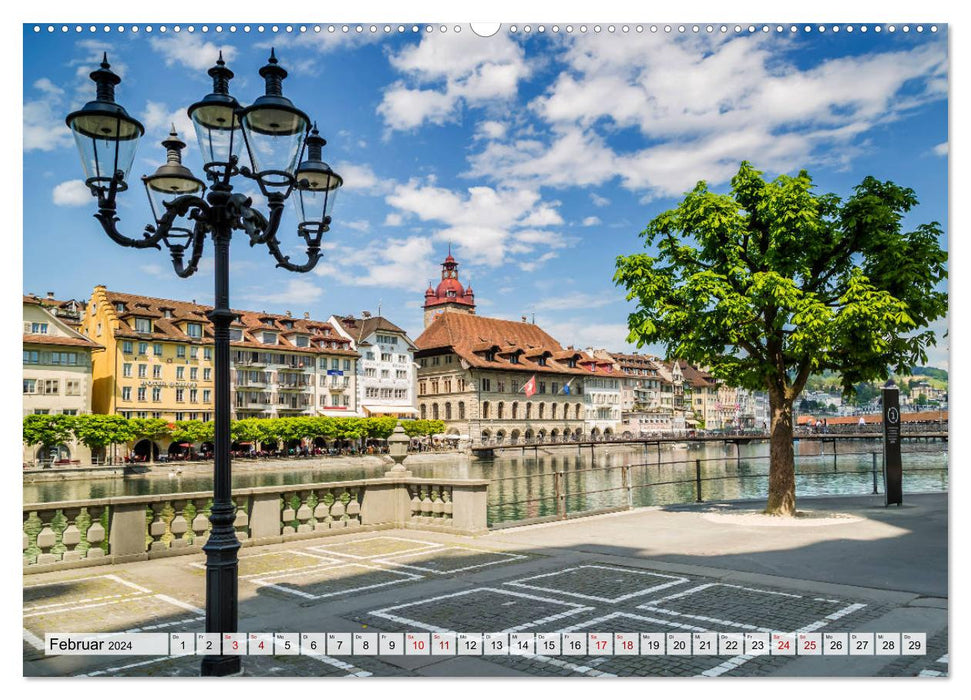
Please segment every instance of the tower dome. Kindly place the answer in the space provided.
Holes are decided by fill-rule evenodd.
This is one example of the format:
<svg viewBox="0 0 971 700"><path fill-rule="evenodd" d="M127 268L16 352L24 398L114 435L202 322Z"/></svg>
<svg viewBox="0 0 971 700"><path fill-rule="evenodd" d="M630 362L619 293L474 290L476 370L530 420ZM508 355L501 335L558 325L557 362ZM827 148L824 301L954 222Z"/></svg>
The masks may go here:
<svg viewBox="0 0 971 700"><path fill-rule="evenodd" d="M447 310L465 313L474 314L475 304L471 288L467 289L463 286L458 277L458 265L450 250L442 265L441 280L434 289L430 285L424 294L425 326L429 325L437 314Z"/></svg>

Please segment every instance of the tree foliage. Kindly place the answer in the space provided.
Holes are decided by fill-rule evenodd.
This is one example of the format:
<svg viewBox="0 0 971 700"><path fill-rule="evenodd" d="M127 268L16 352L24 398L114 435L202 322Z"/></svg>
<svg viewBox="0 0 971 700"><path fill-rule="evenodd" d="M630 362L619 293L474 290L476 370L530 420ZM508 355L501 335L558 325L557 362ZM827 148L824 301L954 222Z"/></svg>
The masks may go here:
<svg viewBox="0 0 971 700"><path fill-rule="evenodd" d="M75 417L73 433L80 442L93 449L99 449L110 445L127 443L136 438L130 420L117 415L85 414Z"/></svg>
<svg viewBox="0 0 971 700"><path fill-rule="evenodd" d="M33 414L23 417L23 442L28 445L35 445L39 444L45 447L52 447L70 441L73 436L73 430L76 419L80 417L61 414Z"/></svg>
<svg viewBox="0 0 971 700"><path fill-rule="evenodd" d="M843 392L851 395L856 384L887 378L890 367L900 372L926 362L926 349L936 341L927 325L946 314L947 294L939 288L946 277L946 252L940 248L941 226L934 221L904 232L902 219L919 203L913 190L867 176L845 201L834 194L817 194L806 171L768 181L746 161L732 180L729 194L718 194L701 181L676 207L655 217L641 234L651 251L618 257L615 282L627 290L627 299L637 304L629 316L630 340L638 344L663 343L669 355L708 367L712 374L736 386L768 391L773 409L773 436L779 427L778 446L787 430L790 443L787 455L773 448L772 471L791 470L791 407L811 374L830 371L839 375Z"/></svg>
<svg viewBox="0 0 971 700"><path fill-rule="evenodd" d="M402 422L403 429L409 437L428 436L445 433L445 423L441 420L411 420Z"/></svg>

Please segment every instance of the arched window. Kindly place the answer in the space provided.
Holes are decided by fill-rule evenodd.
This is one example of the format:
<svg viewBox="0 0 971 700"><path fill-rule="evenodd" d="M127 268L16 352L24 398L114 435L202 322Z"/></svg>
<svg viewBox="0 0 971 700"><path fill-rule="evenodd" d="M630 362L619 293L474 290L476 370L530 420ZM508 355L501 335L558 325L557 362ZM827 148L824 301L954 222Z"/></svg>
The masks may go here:
<svg viewBox="0 0 971 700"><path fill-rule="evenodd" d="M458 404L458 416L459 420L465 420L465 404L462 400Z"/></svg>
<svg viewBox="0 0 971 700"><path fill-rule="evenodd" d="M426 404L422 403L420 406L420 416L422 420L426 420L427 418L427 408Z"/></svg>
<svg viewBox="0 0 971 700"><path fill-rule="evenodd" d="M581 415L581 408L583 407L579 403L575 405L575 419L580 419Z"/></svg>
<svg viewBox="0 0 971 700"><path fill-rule="evenodd" d="M504 402L498 402L497 407L497 418L501 420L502 419L504 418Z"/></svg>
<svg viewBox="0 0 971 700"><path fill-rule="evenodd" d="M541 402L539 405L538 414L539 419L543 420L545 412L545 406L546 408L545 402Z"/></svg>
<svg viewBox="0 0 971 700"><path fill-rule="evenodd" d="M450 402L445 403L445 420L452 420L452 406Z"/></svg>
<svg viewBox="0 0 971 700"><path fill-rule="evenodd" d="M557 417L557 404L552 402L551 407L551 419L555 420Z"/></svg>
<svg viewBox="0 0 971 700"><path fill-rule="evenodd" d="M531 411L532 407L531 401L526 403L525 412L525 417L527 420L531 419L532 409Z"/></svg>
<svg viewBox="0 0 971 700"><path fill-rule="evenodd" d="M518 408L519 406L518 402L513 402L512 405L512 419L514 420L518 419Z"/></svg>
<svg viewBox="0 0 971 700"><path fill-rule="evenodd" d="M439 406L437 403L433 403L432 406L432 419L434 420L438 420L439 418Z"/></svg>
<svg viewBox="0 0 971 700"><path fill-rule="evenodd" d="M482 418L487 419L490 417L489 412L490 407L488 401L482 402Z"/></svg>

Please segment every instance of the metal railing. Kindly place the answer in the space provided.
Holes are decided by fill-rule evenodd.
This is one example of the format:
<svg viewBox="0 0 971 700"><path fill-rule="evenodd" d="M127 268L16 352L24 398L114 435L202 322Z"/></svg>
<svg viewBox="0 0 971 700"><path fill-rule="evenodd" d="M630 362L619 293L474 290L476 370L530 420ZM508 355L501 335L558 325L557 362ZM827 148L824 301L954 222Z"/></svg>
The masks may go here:
<svg viewBox="0 0 971 700"><path fill-rule="evenodd" d="M490 480L490 493L495 484L553 476L553 494L549 495L490 503L490 510L555 500L555 514L525 519L505 520L490 519L490 527L516 525L633 509L635 505L634 492L641 489L688 484L694 484L694 503L705 503L703 483L747 479L768 479L769 473L742 473L708 476L703 475L702 464L708 462L738 462L740 457L720 457L701 458L575 469L502 477ZM833 452L833 470L800 472L797 459L795 466L795 477L829 477L845 475L861 476L867 472L858 469L838 470L837 457L871 455L872 496L880 493L881 479L885 490L885 477L882 466L882 452L875 451ZM633 469L687 465L694 464L694 474L689 478L647 482L635 484L631 474ZM620 471L620 485L594 489L567 490L567 477L598 472L610 473ZM568 506L568 498L585 497L622 491L625 495L623 504L570 510ZM939 467L908 467L904 472L948 472L947 466ZM771 459L769 455L742 457L746 462ZM821 453L817 455L804 455L803 458L829 457ZM666 504L674 505L692 502L682 500Z"/></svg>

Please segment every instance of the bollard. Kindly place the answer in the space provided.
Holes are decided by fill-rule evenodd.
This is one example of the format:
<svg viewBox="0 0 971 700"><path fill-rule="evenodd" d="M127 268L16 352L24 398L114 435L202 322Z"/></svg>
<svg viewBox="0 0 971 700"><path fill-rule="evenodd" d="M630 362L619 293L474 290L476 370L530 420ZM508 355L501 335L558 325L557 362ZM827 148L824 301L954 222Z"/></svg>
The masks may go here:
<svg viewBox="0 0 971 700"><path fill-rule="evenodd" d="M875 451L872 455L872 469L873 491L874 495L878 494L877 467L877 454Z"/></svg>
<svg viewBox="0 0 971 700"><path fill-rule="evenodd" d="M837 470L837 442L835 437L832 442L833 444L833 467L835 473Z"/></svg>
<svg viewBox="0 0 971 700"><path fill-rule="evenodd" d="M702 493L701 464L701 460L696 458L696 502L700 503L703 502Z"/></svg>
<svg viewBox="0 0 971 700"><path fill-rule="evenodd" d="M554 472L554 488L557 507L557 514L560 519L566 519L566 504L564 488L564 472Z"/></svg>
<svg viewBox="0 0 971 700"><path fill-rule="evenodd" d="M627 505L628 510L633 509L632 487L630 477L630 465L625 465L621 467L622 483L623 487L626 491Z"/></svg>

